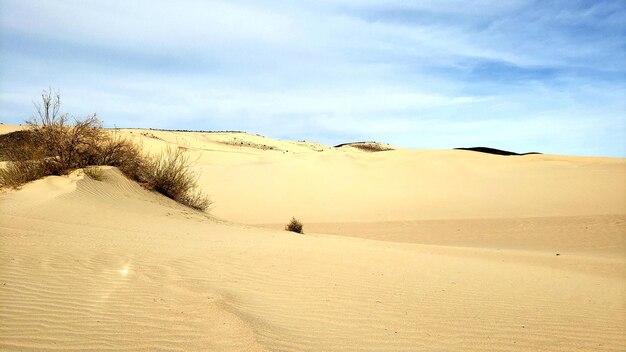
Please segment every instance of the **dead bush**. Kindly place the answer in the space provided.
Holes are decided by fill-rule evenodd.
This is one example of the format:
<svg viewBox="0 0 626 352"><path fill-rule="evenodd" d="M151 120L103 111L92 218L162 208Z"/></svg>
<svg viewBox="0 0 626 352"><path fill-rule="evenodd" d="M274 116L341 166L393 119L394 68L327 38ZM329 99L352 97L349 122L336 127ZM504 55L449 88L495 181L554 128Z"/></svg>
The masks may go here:
<svg viewBox="0 0 626 352"><path fill-rule="evenodd" d="M152 158L148 163L142 176L149 187L158 192L181 203L196 209L205 210L209 207L211 203L207 196L201 193L197 188L197 175L190 168L191 163L188 156L182 148L172 148L168 147L161 155Z"/></svg>
<svg viewBox="0 0 626 352"><path fill-rule="evenodd" d="M26 122L30 127L30 131L35 142L33 146L37 149L41 162L46 164L44 168L54 175L63 175L75 169L95 164L98 158L99 150L98 145L105 137L101 122L95 114L81 119L74 119L73 125L68 125L69 115L60 113L61 102L59 94L51 89L41 94L42 102L35 104L37 114Z"/></svg>
<svg viewBox="0 0 626 352"><path fill-rule="evenodd" d="M28 130L20 130L0 135L0 161L23 160L29 160L38 158L37 151L41 148L36 148L36 145L32 131Z"/></svg>
<svg viewBox="0 0 626 352"><path fill-rule="evenodd" d="M49 175L48 171L45 168L46 165L39 160L17 160L8 162L7 163L4 168L0 168L0 187L4 186L5 187L17 188L21 185L29 182Z"/></svg>
<svg viewBox="0 0 626 352"><path fill-rule="evenodd" d="M118 168L128 177L142 184L147 182L146 170L150 167L150 158L145 155L142 151L141 146L129 140L122 138L116 133L112 136L109 136L100 143L99 148L99 157L94 164L99 165L105 165L114 166Z"/></svg>
<svg viewBox="0 0 626 352"><path fill-rule="evenodd" d="M294 217L292 217L291 221L286 225L285 230L302 234L303 232L303 224L298 220Z"/></svg>
<svg viewBox="0 0 626 352"><path fill-rule="evenodd" d="M104 179L104 174L103 170L96 166L90 166L83 169L84 174L88 176L88 177L97 181L103 181Z"/></svg>
<svg viewBox="0 0 626 352"><path fill-rule="evenodd" d="M36 115L27 122L30 128L9 137L0 137L0 144L3 148L0 158L7 161L5 166L0 168L0 187L8 187L17 188L23 184L46 176L67 174L73 170L83 168L86 174L93 179L102 180L103 174L100 169L88 167L95 165L107 165L117 167L129 178L182 204L201 210L207 210L211 203L209 198L197 189L197 177L190 168L191 164L188 156L182 148L168 149L158 156L151 157L143 153L141 147L129 140L121 138L117 134L111 135L103 130L102 123L95 114L82 119L74 119L73 125L68 124L69 115L60 113L61 100L59 94L50 89L42 93L42 102L36 105Z"/></svg>

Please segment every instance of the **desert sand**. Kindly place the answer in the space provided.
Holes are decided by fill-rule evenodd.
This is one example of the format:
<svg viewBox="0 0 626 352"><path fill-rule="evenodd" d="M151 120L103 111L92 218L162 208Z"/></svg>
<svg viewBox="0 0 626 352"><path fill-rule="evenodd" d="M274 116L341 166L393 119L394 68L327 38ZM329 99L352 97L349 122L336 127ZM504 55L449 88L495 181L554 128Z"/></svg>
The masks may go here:
<svg viewBox="0 0 626 352"><path fill-rule="evenodd" d="M105 178L97 182L78 170L67 176L46 178L0 194L0 350L5 351L575 351L626 351L626 159L547 155L499 156L460 150L392 150L372 153L348 146L334 148L311 142L280 141L243 133L205 133L125 129L114 132L140 142L145 150L156 153L167 145L188 148L202 187L215 202L209 214L191 210L128 180L115 168L104 166ZM294 215L304 223L304 235L283 231L284 224ZM20 128L0 125L0 134Z"/></svg>

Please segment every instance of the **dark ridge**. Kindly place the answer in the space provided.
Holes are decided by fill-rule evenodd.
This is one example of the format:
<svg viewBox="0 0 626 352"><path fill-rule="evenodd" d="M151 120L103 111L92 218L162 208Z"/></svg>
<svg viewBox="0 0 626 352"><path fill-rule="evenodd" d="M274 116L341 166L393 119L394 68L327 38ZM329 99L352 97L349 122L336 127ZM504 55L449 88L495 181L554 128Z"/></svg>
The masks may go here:
<svg viewBox="0 0 626 352"><path fill-rule="evenodd" d="M345 147L343 146L348 146L363 150L363 151L374 152L393 150L394 149L385 144L373 141L364 141L362 142L355 142L345 143L334 146L336 148Z"/></svg>
<svg viewBox="0 0 626 352"><path fill-rule="evenodd" d="M469 148L453 148L456 150L463 150L479 152L498 155L509 156L519 156L535 154L542 154L538 152L517 153L493 148L485 147L471 147Z"/></svg>
<svg viewBox="0 0 626 352"><path fill-rule="evenodd" d="M341 144L335 145L334 148L344 147L345 146L349 146L355 143L343 143ZM360 142L355 142L358 143Z"/></svg>
<svg viewBox="0 0 626 352"><path fill-rule="evenodd" d="M112 129L141 130L139 129L148 130L158 131L175 132L187 132L208 133L248 133L244 131L232 130L198 130L176 129L164 129L154 128L132 127L115 127L106 129ZM256 134L258 137L262 135Z"/></svg>

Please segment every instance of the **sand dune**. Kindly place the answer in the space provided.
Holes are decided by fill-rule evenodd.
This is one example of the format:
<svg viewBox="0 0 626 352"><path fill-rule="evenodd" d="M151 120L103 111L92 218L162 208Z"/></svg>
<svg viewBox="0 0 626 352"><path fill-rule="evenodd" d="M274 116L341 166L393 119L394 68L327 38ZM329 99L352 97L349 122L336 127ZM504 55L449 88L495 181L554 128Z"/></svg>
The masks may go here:
<svg viewBox="0 0 626 352"><path fill-rule="evenodd" d="M461 151L430 151L398 150L370 153L353 148L331 148L314 143L277 141L246 134L121 130L121 134L141 140L145 149L156 152L168 143L187 147L195 159L202 186L215 200L214 216L192 211L126 180L116 169L106 167L104 181L91 180L78 171L67 177L49 177L0 194L0 347L1 351L88 350L344 351L626 351L626 159L533 155L512 158ZM305 222L305 236L278 229L294 214Z"/></svg>
<svg viewBox="0 0 626 352"><path fill-rule="evenodd" d="M508 157L458 150L412 150L400 149L374 153L364 152L355 148L331 148L314 143L281 141L243 133L199 133L134 130L121 130L120 134L142 141L145 148L157 152L167 144L186 146L195 158L201 183L215 200L214 215L234 221L252 224L283 223L295 215L306 222L354 222L537 217L625 214L626 205L626 160L618 158L578 157L550 155L532 155ZM246 141L246 145L231 145L231 141ZM150 134L157 138L146 137L141 134ZM266 146L258 148L250 145Z"/></svg>

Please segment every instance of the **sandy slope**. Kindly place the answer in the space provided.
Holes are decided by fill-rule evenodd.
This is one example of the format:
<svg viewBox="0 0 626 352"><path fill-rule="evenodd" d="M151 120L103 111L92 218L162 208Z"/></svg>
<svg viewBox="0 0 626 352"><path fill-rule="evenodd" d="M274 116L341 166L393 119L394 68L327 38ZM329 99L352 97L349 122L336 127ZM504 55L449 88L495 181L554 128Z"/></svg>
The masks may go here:
<svg viewBox="0 0 626 352"><path fill-rule="evenodd" d="M68 177L51 177L0 195L0 350L249 350L308 351L348 350L395 351L621 351L626 349L626 161L622 159L547 156L501 157L457 151L394 151L369 154L352 148L333 149L315 144L275 141L243 134L211 134L126 130L119 132L142 141L146 150L159 151L166 142L184 146L195 156L203 187L214 197L216 215L237 222L281 224L293 214L303 218L306 229L341 235L297 234L226 222L189 210L137 186L109 167L103 182L85 178L78 172Z"/></svg>
<svg viewBox="0 0 626 352"><path fill-rule="evenodd" d="M307 232L331 234L372 239L385 241L501 249L515 249L535 251L544 251L563 254L579 254L603 257L622 257L626 252L626 214L619 215L594 215L586 216L530 217L487 219L457 219L435 220L393 221L306 223ZM284 224L268 224L263 226L279 230L284 228Z"/></svg>
<svg viewBox="0 0 626 352"><path fill-rule="evenodd" d="M626 214L626 160L618 158L574 157L550 155L531 155L520 157L505 157L467 151L449 150L399 150L374 153L363 152L351 147L331 148L317 144L274 140L254 135L226 133L195 133L140 130L121 130L119 134L140 140L146 149L158 153L166 144L186 146L194 157L200 176L200 182L215 200L214 215L234 221L253 224L270 223L283 223L295 215L307 223L324 222L404 221L442 219L471 219Z"/></svg>

